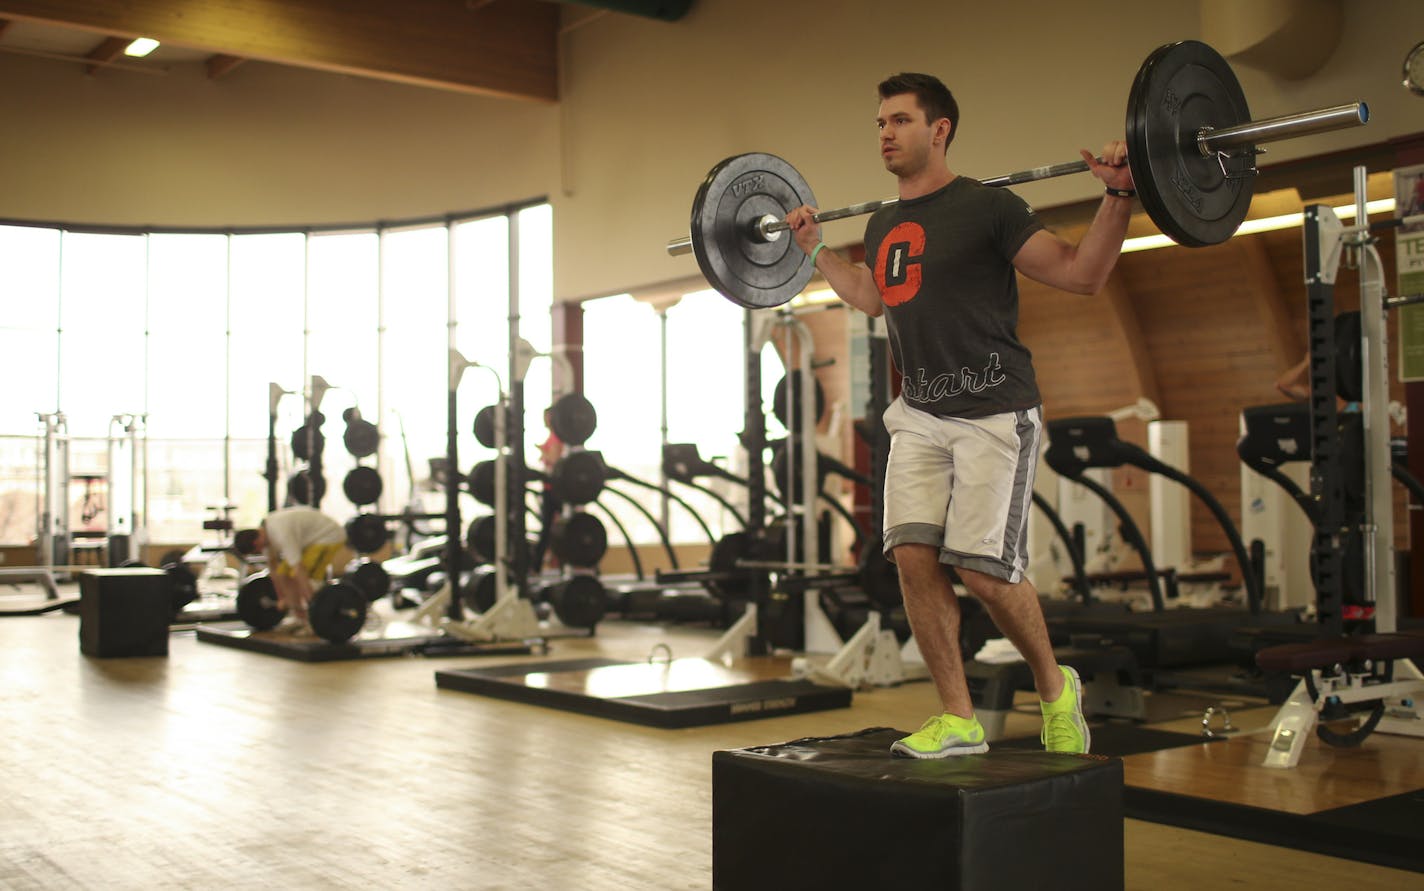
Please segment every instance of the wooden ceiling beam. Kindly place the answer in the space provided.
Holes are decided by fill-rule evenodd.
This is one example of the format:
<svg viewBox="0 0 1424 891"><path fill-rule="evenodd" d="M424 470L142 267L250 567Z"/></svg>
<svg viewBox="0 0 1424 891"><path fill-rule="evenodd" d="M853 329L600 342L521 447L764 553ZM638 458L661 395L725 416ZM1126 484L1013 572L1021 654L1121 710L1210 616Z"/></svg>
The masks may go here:
<svg viewBox="0 0 1424 891"><path fill-rule="evenodd" d="M94 63L86 66L86 73L92 75L119 56L132 40L132 38L110 36L106 38L85 55L85 58Z"/></svg>
<svg viewBox="0 0 1424 891"><path fill-rule="evenodd" d="M247 60L241 57L224 54L215 54L206 60L207 75L209 79L216 80L222 77Z"/></svg>
<svg viewBox="0 0 1424 891"><path fill-rule="evenodd" d="M557 57L558 3L495 2L472 9L449 0L302 0L237 0L208 4L181 4L159 0L128 0L122 4L89 0L0 0L0 18L52 23L108 35L147 36L172 45L208 50L216 54L465 92L545 102L557 101Z"/></svg>
<svg viewBox="0 0 1424 891"><path fill-rule="evenodd" d="M2 37L10 25L11 24L10 20L6 19L0 19L0 37Z"/></svg>

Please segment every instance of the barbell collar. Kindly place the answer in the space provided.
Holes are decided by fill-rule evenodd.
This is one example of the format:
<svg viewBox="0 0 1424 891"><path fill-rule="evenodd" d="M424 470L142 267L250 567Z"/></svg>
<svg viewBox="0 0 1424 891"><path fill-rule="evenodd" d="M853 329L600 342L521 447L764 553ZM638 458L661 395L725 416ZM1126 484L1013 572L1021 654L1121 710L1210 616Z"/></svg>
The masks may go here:
<svg viewBox="0 0 1424 891"><path fill-rule="evenodd" d="M1369 119L1368 107L1363 101L1333 107L1274 117L1221 128L1205 128L1195 137L1202 157L1210 157L1220 152L1255 146L1259 144L1344 129L1365 124Z"/></svg>
<svg viewBox="0 0 1424 891"><path fill-rule="evenodd" d="M880 208L897 203L899 199L894 197L856 204L841 208L819 211L813 215L813 220L817 224L871 213ZM766 214L759 218L749 229L749 236L763 243L767 243L777 240L782 232L788 231L789 227L783 219L779 219L772 215ZM693 252L691 235L674 239L668 242L667 253L674 256Z"/></svg>

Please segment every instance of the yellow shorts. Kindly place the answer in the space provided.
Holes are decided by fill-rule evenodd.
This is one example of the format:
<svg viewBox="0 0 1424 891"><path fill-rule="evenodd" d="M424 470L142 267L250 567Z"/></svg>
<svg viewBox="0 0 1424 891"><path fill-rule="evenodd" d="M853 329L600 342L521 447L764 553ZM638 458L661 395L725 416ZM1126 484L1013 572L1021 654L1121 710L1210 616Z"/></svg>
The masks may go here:
<svg viewBox="0 0 1424 891"><path fill-rule="evenodd" d="M344 543L320 543L308 546L302 552L300 563L312 580L316 581L325 580L327 570L337 555L344 548ZM280 561L275 571L279 576L292 576L295 568L284 561Z"/></svg>

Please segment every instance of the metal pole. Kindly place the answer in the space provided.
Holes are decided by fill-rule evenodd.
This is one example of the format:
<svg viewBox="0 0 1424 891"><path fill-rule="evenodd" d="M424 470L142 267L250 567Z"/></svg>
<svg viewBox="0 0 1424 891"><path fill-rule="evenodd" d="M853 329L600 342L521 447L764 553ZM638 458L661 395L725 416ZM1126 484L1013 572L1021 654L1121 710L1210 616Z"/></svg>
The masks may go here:
<svg viewBox="0 0 1424 891"><path fill-rule="evenodd" d="M447 223L447 350L448 360L447 429L445 482L446 514L445 522L447 539L445 556L446 584L450 594L446 615L456 623L464 617L459 594L459 585L462 557L458 459L458 414L457 389L463 367L456 369L457 357L456 341L457 325L455 264L455 228L453 223Z"/></svg>
<svg viewBox="0 0 1424 891"><path fill-rule="evenodd" d="M506 215L508 230L508 295L509 317L510 409L508 444L510 448L507 464L507 548L512 549L512 559L508 560L519 596L527 598L529 594L529 549L524 546L527 539L527 528L524 497L525 481L524 377L517 367L522 364L527 372L527 365L520 360L520 232L518 211L510 210Z"/></svg>
<svg viewBox="0 0 1424 891"><path fill-rule="evenodd" d="M1363 531L1366 595L1375 605L1375 628L1380 632L1396 631L1396 612L1393 507L1391 480L1392 461L1388 412L1389 390L1389 358L1387 346L1383 267L1369 231L1367 208L1367 168L1358 165L1353 171L1356 209L1355 221L1361 246L1360 283L1362 390L1361 406L1365 457L1365 526ZM1371 261L1376 274L1370 275Z"/></svg>

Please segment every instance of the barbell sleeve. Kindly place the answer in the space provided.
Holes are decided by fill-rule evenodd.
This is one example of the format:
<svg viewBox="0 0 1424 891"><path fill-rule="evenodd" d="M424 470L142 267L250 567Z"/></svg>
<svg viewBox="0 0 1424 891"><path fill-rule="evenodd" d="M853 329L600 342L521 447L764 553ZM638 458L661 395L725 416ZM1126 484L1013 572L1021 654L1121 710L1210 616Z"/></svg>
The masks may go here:
<svg viewBox="0 0 1424 891"><path fill-rule="evenodd" d="M1217 129L1206 129L1198 133L1196 142L1202 155L1207 158L1220 151L1242 148L1259 144L1344 129L1365 124L1369 119L1368 106L1363 101L1333 107L1275 117Z"/></svg>

